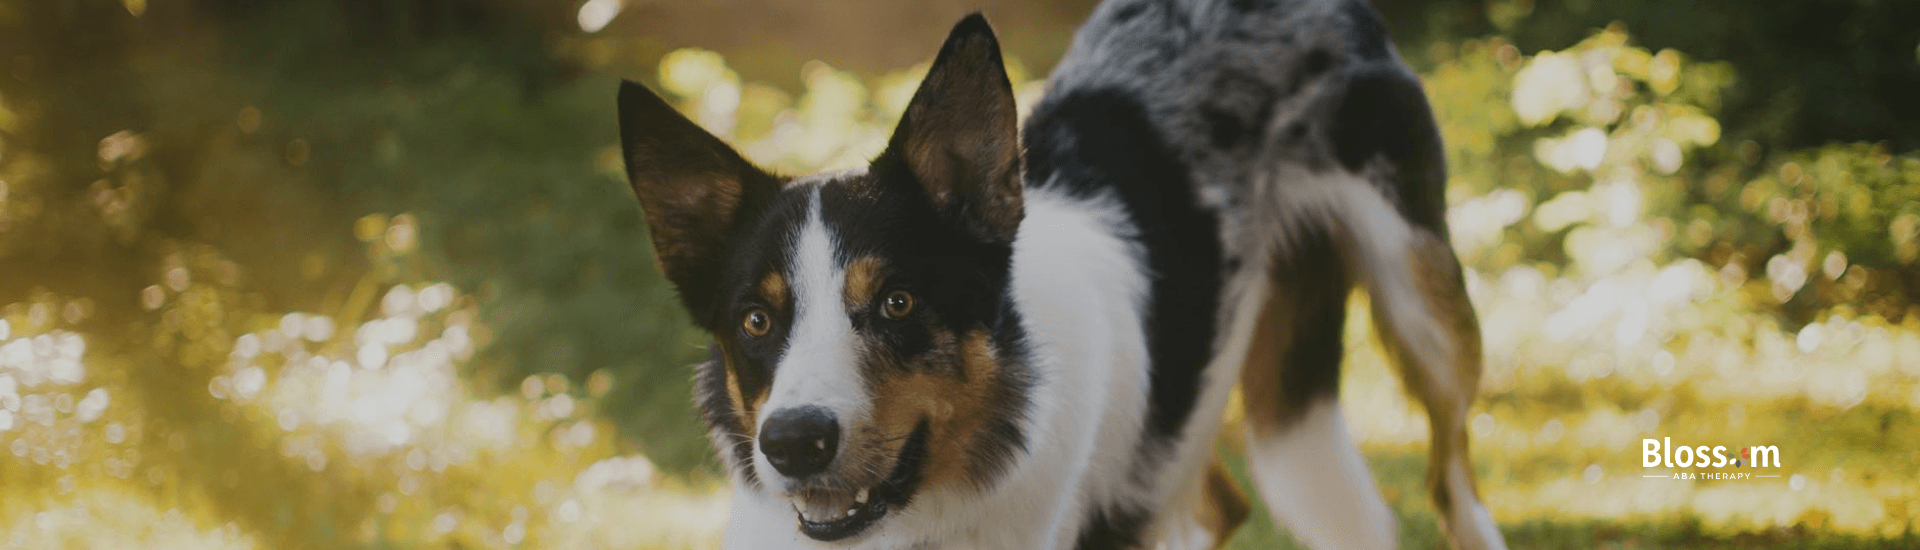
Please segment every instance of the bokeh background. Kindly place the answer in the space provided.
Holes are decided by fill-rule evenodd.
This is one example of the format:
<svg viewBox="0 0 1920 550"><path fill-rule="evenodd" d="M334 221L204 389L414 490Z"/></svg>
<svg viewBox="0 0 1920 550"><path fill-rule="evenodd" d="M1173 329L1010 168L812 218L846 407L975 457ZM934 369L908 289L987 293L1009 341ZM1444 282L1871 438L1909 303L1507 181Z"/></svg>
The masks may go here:
<svg viewBox="0 0 1920 550"><path fill-rule="evenodd" d="M1092 1L594 0L0 0L0 547L24 548L712 548L727 511L724 483L691 406L689 375L703 345L653 266L641 216L621 176L612 99L618 77L644 80L760 164L791 173L858 164L877 152L950 23L983 8L1002 34L1022 104L1030 106ZM1917 548L1920 537L1920 100L1920 2L1879 0L1566 0L1378 0L1407 59L1423 77L1446 136L1454 235L1486 333L1486 386L1471 423L1483 495L1517 548ZM1343 403L1412 549L1442 546L1421 481L1426 424L1384 365L1356 295ZM1778 445L1782 478L1687 481L1641 478L1639 443L1646 436L1691 445ZM1236 549L1293 544L1261 518L1236 537ZM1239 469L1237 442L1220 451Z"/></svg>

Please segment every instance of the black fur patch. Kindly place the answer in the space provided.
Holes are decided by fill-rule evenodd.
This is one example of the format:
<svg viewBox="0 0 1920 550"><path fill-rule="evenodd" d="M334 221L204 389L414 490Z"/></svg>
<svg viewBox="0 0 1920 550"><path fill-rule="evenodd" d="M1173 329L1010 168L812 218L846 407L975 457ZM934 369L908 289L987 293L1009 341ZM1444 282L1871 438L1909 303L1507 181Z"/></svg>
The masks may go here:
<svg viewBox="0 0 1920 550"><path fill-rule="evenodd" d="M917 303L939 313L938 325L955 333L993 324L1004 312L1012 259L1012 243L981 242L959 221L937 211L903 162L888 154L875 161L865 182L820 186L821 218L838 243L836 262L844 264L862 256L883 257L892 271L877 294L883 296L891 289L907 289L914 295ZM926 334L891 326L873 310L854 312L855 326L875 328L905 356L926 348Z"/></svg>
<svg viewBox="0 0 1920 550"><path fill-rule="evenodd" d="M1245 12L1263 10L1271 7L1272 0L1231 0L1230 7L1236 11Z"/></svg>
<svg viewBox="0 0 1920 550"><path fill-rule="evenodd" d="M1337 397L1344 349L1343 333L1351 284L1330 235L1321 230L1301 236L1298 247L1287 257L1286 264L1276 271L1276 284L1293 289L1296 300L1291 306L1296 310L1287 317L1295 321L1280 329L1291 332L1287 340L1292 345L1283 353L1281 365L1249 365L1245 368L1278 368L1279 388L1249 388L1242 391L1280 392L1281 414L1296 418L1319 397Z"/></svg>
<svg viewBox="0 0 1920 550"><path fill-rule="evenodd" d="M1389 58L1390 38L1381 17L1371 4L1364 0L1350 0L1343 3L1342 10L1347 16L1350 24L1348 29L1349 41L1357 54L1363 58L1373 60L1384 60Z"/></svg>
<svg viewBox="0 0 1920 550"><path fill-rule="evenodd" d="M1315 49L1306 56L1302 65L1303 76L1310 77L1320 75L1332 66L1332 56L1326 49Z"/></svg>
<svg viewBox="0 0 1920 550"><path fill-rule="evenodd" d="M1256 76L1233 70L1223 70L1215 77L1206 101L1199 109L1202 118L1207 124L1211 144L1217 149L1232 149L1258 140L1267 122L1272 116L1273 105L1279 94L1274 87Z"/></svg>
<svg viewBox="0 0 1920 550"><path fill-rule="evenodd" d="M1051 97L1035 109L1026 130L1028 181L1057 186L1082 197L1111 192L1125 206L1144 246L1151 275L1151 304L1147 313L1148 347L1151 361L1149 406L1145 435L1149 446L1176 439L1197 402L1203 370L1210 357L1222 276L1222 256L1217 215L1198 204L1187 166L1165 142L1140 103L1125 92L1111 89L1082 89Z"/></svg>
<svg viewBox="0 0 1920 550"><path fill-rule="evenodd" d="M1121 7L1115 12L1114 19L1116 23L1123 24L1128 22L1142 14L1148 6L1145 0L1131 2Z"/></svg>
<svg viewBox="0 0 1920 550"><path fill-rule="evenodd" d="M1294 122L1288 126L1286 133L1287 140L1300 140L1306 138L1308 131L1308 126L1303 122Z"/></svg>
<svg viewBox="0 0 1920 550"><path fill-rule="evenodd" d="M1247 127L1240 118L1224 110L1203 107L1200 112L1203 119L1208 125L1210 142L1217 148L1225 149L1233 147L1247 134Z"/></svg>
<svg viewBox="0 0 1920 550"><path fill-rule="evenodd" d="M1142 546L1141 536L1149 517L1145 514L1126 512L1114 512L1103 510L1094 510L1085 522L1075 544L1076 550L1109 550L1138 548Z"/></svg>
<svg viewBox="0 0 1920 550"><path fill-rule="evenodd" d="M1329 132L1339 161L1349 170L1360 172L1375 158L1384 158L1393 168L1394 185L1381 190L1397 197L1401 213L1416 225L1435 230L1436 235L1445 235L1445 169L1440 135L1418 80L1398 65L1378 64L1356 70L1349 77L1346 94L1334 116Z"/></svg>
<svg viewBox="0 0 1920 550"><path fill-rule="evenodd" d="M924 480L928 449L929 430L927 421L921 420L911 432L901 450L899 460L888 475L887 484L893 487L897 494L884 496L892 498L893 506L904 507L911 503L912 498L917 495L919 486Z"/></svg>

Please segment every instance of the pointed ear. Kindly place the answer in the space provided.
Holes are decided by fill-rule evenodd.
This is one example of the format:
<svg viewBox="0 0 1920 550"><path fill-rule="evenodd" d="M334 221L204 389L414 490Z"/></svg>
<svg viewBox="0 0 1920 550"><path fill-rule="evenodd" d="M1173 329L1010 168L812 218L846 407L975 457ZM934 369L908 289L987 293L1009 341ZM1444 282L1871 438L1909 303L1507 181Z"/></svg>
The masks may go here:
<svg viewBox="0 0 1920 550"><path fill-rule="evenodd" d="M703 320L718 291L718 280L727 252L729 242L746 219L778 191L778 180L753 166L728 145L690 121L643 85L623 80L617 97L622 150L630 183L644 211L660 267L678 289L684 303L697 320Z"/></svg>
<svg viewBox="0 0 1920 550"><path fill-rule="evenodd" d="M954 27L902 117L889 144L887 155L903 161L938 210L953 217L986 242L1011 242L1023 215L1021 176L1016 107L995 34L984 18L977 13L965 17Z"/></svg>

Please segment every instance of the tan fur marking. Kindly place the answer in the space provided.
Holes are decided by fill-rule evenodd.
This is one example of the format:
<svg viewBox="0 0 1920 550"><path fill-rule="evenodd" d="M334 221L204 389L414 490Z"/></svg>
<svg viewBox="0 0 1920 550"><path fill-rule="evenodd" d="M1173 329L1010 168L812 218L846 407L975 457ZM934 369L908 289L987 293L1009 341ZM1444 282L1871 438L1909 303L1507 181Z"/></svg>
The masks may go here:
<svg viewBox="0 0 1920 550"><path fill-rule="evenodd" d="M848 265L845 271L844 303L849 310L857 310L871 303L879 290L878 286L881 282L885 265L884 261L874 256L865 256L855 260Z"/></svg>
<svg viewBox="0 0 1920 550"><path fill-rule="evenodd" d="M1458 500L1478 501L1472 469L1465 467L1465 487L1454 486L1446 479L1449 462L1470 464L1465 422L1469 407L1476 395L1482 366L1482 353L1478 323L1467 292L1461 266L1445 242L1431 233L1417 232L1407 251L1409 275L1425 304L1429 319L1403 320L1431 323L1445 331L1452 345L1453 357L1426 357L1409 348L1393 330L1386 308L1376 302L1375 326L1398 366L1407 389L1427 410L1432 436L1427 479L1433 501L1451 529L1458 518L1453 517Z"/></svg>
<svg viewBox="0 0 1920 550"><path fill-rule="evenodd" d="M1466 291L1462 270L1449 247L1442 241L1428 233L1418 232L1408 250L1408 276L1423 299L1428 318L1403 320L1418 323L1431 323L1443 330L1452 345L1454 357L1423 357L1408 348L1394 329L1391 310L1376 299L1373 320L1385 346L1399 367L1408 391L1428 407L1430 416L1458 409L1462 414L1477 392L1481 368L1481 343L1477 319Z"/></svg>
<svg viewBox="0 0 1920 550"><path fill-rule="evenodd" d="M786 308L789 291L788 285L784 276L777 272L770 272L759 282L758 289L764 300L778 308Z"/></svg>
<svg viewBox="0 0 1920 550"><path fill-rule="evenodd" d="M940 477L933 477L934 471L929 470L929 477L936 479L957 479L965 475L969 463L966 459L972 456L969 450L973 448L992 414L987 407L1001 367L995 359L995 351L985 331L973 331L962 336L960 359L965 378L958 385L957 392L949 395L948 401L955 410L955 417L948 422L952 427L947 437L936 446L944 456L951 456L956 459L946 463L952 471L942 471Z"/></svg>
<svg viewBox="0 0 1920 550"><path fill-rule="evenodd" d="M731 364L724 366L729 401L736 417L742 419L743 424L752 424L744 421L750 418L744 397L741 392L738 378L734 372ZM752 426L747 426L747 432L753 432Z"/></svg>
<svg viewBox="0 0 1920 550"><path fill-rule="evenodd" d="M770 387L763 388L757 393L749 397L748 406L748 413L757 415L757 411L764 406L770 395Z"/></svg>
<svg viewBox="0 0 1920 550"><path fill-rule="evenodd" d="M1462 269L1447 244L1434 237L1423 235L1414 246L1412 261L1416 281L1429 309L1452 338L1457 348L1456 367L1462 376L1461 387L1453 389L1469 396L1477 392L1477 384L1482 368L1481 336L1476 315L1467 292Z"/></svg>
<svg viewBox="0 0 1920 550"><path fill-rule="evenodd" d="M728 397L734 413L741 421L744 431L744 435L749 438L755 437L757 432L757 423L754 422L755 412L767 397L767 391L761 391L750 404L743 394L741 383L736 371L736 366L731 359L731 353L723 348L722 359Z"/></svg>
<svg viewBox="0 0 1920 550"><path fill-rule="evenodd" d="M1243 524L1250 514L1251 508L1247 496L1231 477L1223 461L1216 456L1209 467L1197 518L1202 526L1212 532L1216 548L1224 548L1238 527Z"/></svg>
<svg viewBox="0 0 1920 550"><path fill-rule="evenodd" d="M979 385L998 377L1001 366L995 357L996 352L985 330L968 332L963 343L962 358L970 385Z"/></svg>
<svg viewBox="0 0 1920 550"><path fill-rule="evenodd" d="M931 357L957 358L957 364L915 365L913 369L897 370L877 382L875 407L876 422L886 438L901 440L888 450L894 453L921 419L929 421L930 443L924 479L929 486L949 485L967 477L972 455L970 451L993 416L988 407L1002 367L995 358L996 353L986 332L982 330L959 335L940 333L935 335Z"/></svg>
<svg viewBox="0 0 1920 550"><path fill-rule="evenodd" d="M1252 333L1256 336L1249 345L1241 372L1242 397L1248 425L1255 429L1269 429L1286 425L1284 421L1291 404L1284 402L1284 394L1281 390L1282 355L1291 344L1292 332L1283 326L1283 313L1292 306L1282 295L1288 291L1275 284L1274 293L1262 307Z"/></svg>

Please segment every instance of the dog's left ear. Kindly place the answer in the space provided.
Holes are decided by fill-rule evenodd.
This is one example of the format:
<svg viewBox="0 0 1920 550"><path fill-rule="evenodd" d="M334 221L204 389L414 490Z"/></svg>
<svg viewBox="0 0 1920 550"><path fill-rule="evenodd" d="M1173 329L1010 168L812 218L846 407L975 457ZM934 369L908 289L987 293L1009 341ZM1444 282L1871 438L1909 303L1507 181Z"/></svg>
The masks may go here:
<svg viewBox="0 0 1920 550"><path fill-rule="evenodd" d="M939 212L959 222L985 242L1011 242L1023 217L1021 172L1016 108L996 37L984 17L977 13L965 17L954 27L906 109L890 141L886 155L902 160Z"/></svg>
<svg viewBox="0 0 1920 550"><path fill-rule="evenodd" d="M756 214L781 186L777 179L752 165L727 144L698 126L641 84L623 80L618 95L620 137L629 180L646 216L659 264L696 320L706 324L715 300L728 244L746 221Z"/></svg>

